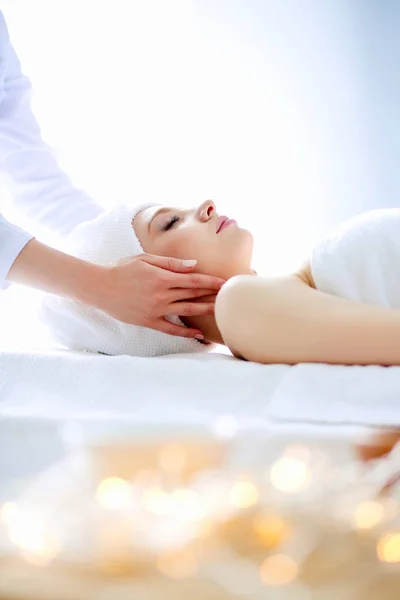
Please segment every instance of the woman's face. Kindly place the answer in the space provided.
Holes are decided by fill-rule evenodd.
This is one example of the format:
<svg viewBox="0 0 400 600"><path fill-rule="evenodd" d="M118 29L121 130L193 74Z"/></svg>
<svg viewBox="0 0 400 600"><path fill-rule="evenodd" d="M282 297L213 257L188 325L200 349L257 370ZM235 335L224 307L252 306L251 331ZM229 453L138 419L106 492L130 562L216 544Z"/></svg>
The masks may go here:
<svg viewBox="0 0 400 600"><path fill-rule="evenodd" d="M213 201L207 200L195 209L182 209L160 206L148 207L137 214L133 222L135 232L145 252L156 255L167 256L184 259L197 259L196 271L227 279L237 274L245 273L250 271L253 246L253 238L250 232L245 229L240 228L236 222L228 223L220 228L221 224L226 218L219 215Z"/></svg>

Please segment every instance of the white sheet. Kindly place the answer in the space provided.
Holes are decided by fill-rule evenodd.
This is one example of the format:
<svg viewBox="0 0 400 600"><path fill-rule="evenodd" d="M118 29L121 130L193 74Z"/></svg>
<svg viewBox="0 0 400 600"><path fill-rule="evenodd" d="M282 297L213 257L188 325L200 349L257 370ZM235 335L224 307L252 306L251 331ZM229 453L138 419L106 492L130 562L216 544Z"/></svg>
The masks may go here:
<svg viewBox="0 0 400 600"><path fill-rule="evenodd" d="M267 411L270 418L287 421L306 422L315 422L329 424L355 424L391 426L400 426L400 367L365 366L344 366L320 364L300 364L293 367L281 381L275 390Z"/></svg>
<svg viewBox="0 0 400 600"><path fill-rule="evenodd" d="M59 350L38 352L0 352L0 416L17 417L43 417L47 419L81 419L97 417L146 420L154 418L172 420L208 419L227 414L252 422L265 418L267 405L276 386L290 367L282 365L269 366L241 361L231 356L217 353L173 355L148 358L125 356L112 357L94 354Z"/></svg>

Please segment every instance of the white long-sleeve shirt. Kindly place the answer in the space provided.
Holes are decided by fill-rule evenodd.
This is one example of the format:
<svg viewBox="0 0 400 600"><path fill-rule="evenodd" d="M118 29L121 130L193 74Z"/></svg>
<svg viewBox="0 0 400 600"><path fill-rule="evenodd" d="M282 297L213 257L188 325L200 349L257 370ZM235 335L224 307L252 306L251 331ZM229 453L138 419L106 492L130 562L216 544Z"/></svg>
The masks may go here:
<svg viewBox="0 0 400 600"><path fill-rule="evenodd" d="M86 193L74 186L69 178L59 166L50 147L42 139L40 129L32 111L30 100L31 86L29 79L22 73L20 62L11 44L4 16L0 10L0 169L10 187L13 200L19 209L28 217L34 231L36 224L44 225L57 235L66 235L78 224L96 217L103 211ZM20 252L33 236L7 221L0 213L0 289L7 286L6 279L9 269Z"/></svg>

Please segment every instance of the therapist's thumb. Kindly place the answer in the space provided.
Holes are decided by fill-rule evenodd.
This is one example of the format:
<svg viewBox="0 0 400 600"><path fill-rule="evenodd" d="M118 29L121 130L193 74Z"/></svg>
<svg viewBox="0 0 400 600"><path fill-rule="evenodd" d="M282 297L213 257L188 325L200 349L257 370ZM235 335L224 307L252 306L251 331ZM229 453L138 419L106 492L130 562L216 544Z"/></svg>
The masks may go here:
<svg viewBox="0 0 400 600"><path fill-rule="evenodd" d="M159 256L155 255L146 254L142 256L142 259L151 264L158 267L175 272L187 272L192 270L195 266L197 262L196 260L184 260L176 258Z"/></svg>

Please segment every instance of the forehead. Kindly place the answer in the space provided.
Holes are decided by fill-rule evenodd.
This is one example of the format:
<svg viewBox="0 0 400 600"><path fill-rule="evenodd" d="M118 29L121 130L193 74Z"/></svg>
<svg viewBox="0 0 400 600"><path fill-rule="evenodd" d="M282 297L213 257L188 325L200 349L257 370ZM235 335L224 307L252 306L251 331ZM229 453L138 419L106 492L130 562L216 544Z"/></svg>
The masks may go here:
<svg viewBox="0 0 400 600"><path fill-rule="evenodd" d="M163 212L168 212L176 210L177 211L181 211L186 210L177 206L173 206L162 204L155 204L144 209L137 214L137 216L142 223L149 223L152 219L156 213L160 212L165 213Z"/></svg>
<svg viewBox="0 0 400 600"><path fill-rule="evenodd" d="M145 222L148 222L152 218L154 214L160 210L161 208L165 208L165 206L160 204L157 204L150 206L140 211L136 216L138 217Z"/></svg>

